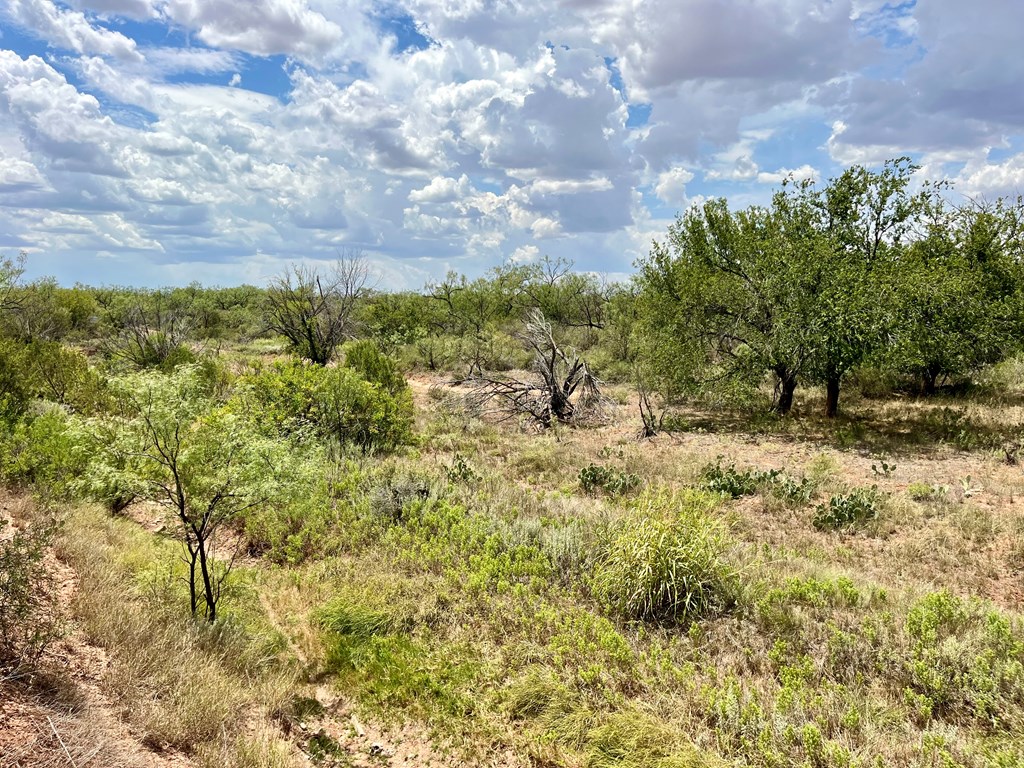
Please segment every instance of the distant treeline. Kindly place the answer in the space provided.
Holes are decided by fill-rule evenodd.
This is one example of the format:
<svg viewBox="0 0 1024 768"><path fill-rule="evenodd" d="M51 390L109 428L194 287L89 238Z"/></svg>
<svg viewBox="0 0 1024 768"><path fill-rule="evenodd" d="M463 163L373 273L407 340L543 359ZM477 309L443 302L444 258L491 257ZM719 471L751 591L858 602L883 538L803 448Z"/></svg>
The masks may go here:
<svg viewBox="0 0 1024 768"><path fill-rule="evenodd" d="M562 259L498 266L476 280L454 273L420 291L388 292L376 289L365 260L347 257L321 270L293 266L263 287L205 288L60 287L51 279L22 282L20 261L7 259L0 274L1 334L20 343L72 342L138 366L151 366L221 345L279 338L302 357L325 364L345 339L369 339L403 366L471 375L529 365L529 355L516 339L527 319L539 310L551 324L561 344L586 354L593 370L606 379L632 381L667 398L754 404L769 396L777 412L788 413L800 384L824 386L828 416L837 412L842 384L853 379L931 392L945 384L963 383L980 369L1019 353L1024 330L1024 204L1019 200L969 201L955 206L942 185L911 186L916 167L900 158L875 171L856 166L826 183L786 182L767 206L734 211L720 198L681 215L628 282L609 282Z"/></svg>

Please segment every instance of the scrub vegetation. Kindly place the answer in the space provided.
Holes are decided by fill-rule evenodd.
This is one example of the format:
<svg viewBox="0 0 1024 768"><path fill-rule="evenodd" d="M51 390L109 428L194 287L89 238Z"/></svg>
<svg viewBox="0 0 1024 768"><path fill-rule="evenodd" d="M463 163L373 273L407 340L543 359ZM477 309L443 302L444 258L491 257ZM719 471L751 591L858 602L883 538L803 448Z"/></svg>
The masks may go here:
<svg viewBox="0 0 1024 768"><path fill-rule="evenodd" d="M825 185L786 184L768 208L733 211L717 200L683 215L629 283L611 285L560 262L503 266L476 280L454 274L420 292L381 293L354 253L327 269L295 265L268 287L142 289L73 287L23 280L23 261L3 259L0 283L0 766L84 765L281 767L314 765L707 766L950 766L1024 766L1024 475L1022 206L1018 200L954 208L930 187L911 193L912 166L896 160L877 173L856 167Z"/></svg>

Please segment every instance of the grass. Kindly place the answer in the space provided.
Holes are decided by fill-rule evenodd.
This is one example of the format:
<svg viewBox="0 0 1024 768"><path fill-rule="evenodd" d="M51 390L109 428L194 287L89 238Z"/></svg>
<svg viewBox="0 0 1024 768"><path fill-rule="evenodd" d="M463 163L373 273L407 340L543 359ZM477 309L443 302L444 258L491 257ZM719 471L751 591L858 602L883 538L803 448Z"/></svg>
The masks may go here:
<svg viewBox="0 0 1024 768"><path fill-rule="evenodd" d="M829 425L808 416L740 428L688 413L689 431L635 445L629 405L611 427L535 435L476 421L438 388L423 392L418 445L388 457L338 456L300 505L256 512L238 533L256 544L225 598L226 621L212 630L185 621L178 544L90 506L73 511L58 550L80 579L71 614L89 639L110 655L102 685L147 745L182 749L201 765L287 767L305 754L349 758L332 700L343 696L360 718L413 729L450 764L486 764L499 754L535 766L709 766L1012 766L1024 764L1024 627L1019 609L1024 542L1024 479L993 447L992 436L1013 431L1020 413L980 400L966 407L865 399L849 404L857 419Z"/></svg>

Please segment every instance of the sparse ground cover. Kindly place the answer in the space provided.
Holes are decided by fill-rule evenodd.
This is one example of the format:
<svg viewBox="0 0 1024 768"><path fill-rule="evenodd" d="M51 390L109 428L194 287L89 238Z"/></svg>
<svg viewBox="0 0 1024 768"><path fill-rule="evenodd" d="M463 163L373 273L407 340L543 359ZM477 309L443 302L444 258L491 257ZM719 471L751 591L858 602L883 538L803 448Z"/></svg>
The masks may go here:
<svg viewBox="0 0 1024 768"><path fill-rule="evenodd" d="M1000 399L860 400L837 422L809 416L818 403L802 401L788 420L683 410L670 413L671 431L639 443L631 393L623 389L605 427L546 429L482 422L460 407L460 388L436 376L411 380L416 416L413 445L384 456L351 447L334 456L318 455L297 501L246 511L212 552L236 558L215 625L191 622L178 529L150 502L135 501L115 516L98 504L10 496L7 518L20 527L57 509L64 520L51 551L67 616L66 634L49 644L36 672L4 681L2 765L323 765L854 766L1014 766L1024 764L1024 628L1020 612L1024 583L1024 475L1011 454L1022 423L1019 407Z"/></svg>

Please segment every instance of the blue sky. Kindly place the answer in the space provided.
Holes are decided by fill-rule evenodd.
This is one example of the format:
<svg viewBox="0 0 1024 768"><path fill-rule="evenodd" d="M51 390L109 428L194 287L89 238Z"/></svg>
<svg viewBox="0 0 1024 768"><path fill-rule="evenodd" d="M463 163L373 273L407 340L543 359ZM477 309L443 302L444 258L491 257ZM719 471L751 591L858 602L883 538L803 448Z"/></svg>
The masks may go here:
<svg viewBox="0 0 1024 768"><path fill-rule="evenodd" d="M921 0L905 3L863 0L400 0L375 3L337 0L3 0L0 17L0 255L27 251L30 276L53 275L62 283L159 285L259 283L294 261L326 262L342 254L363 253L386 288L416 288L452 269L474 276L499 263L559 256L611 277L627 274L680 211L710 196L726 196L734 206L763 203L786 175L826 179L852 163L871 165L909 154L921 165L920 179L951 179L956 195L990 198L1024 192L1024 4L1002 0Z"/></svg>

